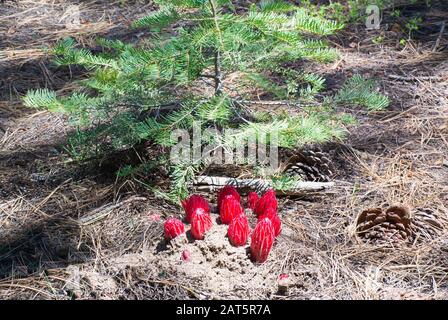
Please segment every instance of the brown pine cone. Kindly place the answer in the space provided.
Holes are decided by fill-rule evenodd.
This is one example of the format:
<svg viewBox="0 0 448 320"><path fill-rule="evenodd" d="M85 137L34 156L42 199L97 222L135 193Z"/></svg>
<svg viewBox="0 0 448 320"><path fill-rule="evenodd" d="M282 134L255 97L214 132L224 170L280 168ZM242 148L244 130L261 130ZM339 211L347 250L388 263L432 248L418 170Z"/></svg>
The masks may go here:
<svg viewBox="0 0 448 320"><path fill-rule="evenodd" d="M448 218L442 212L429 208L416 208L413 213L411 224L412 229L416 239L418 240L423 239L427 239L431 240L439 236L448 224Z"/></svg>
<svg viewBox="0 0 448 320"><path fill-rule="evenodd" d="M320 150L316 147L307 149L286 151L285 154L287 156L285 172L288 175L298 177L306 181L331 181L330 177L332 174L332 163L329 154Z"/></svg>
<svg viewBox="0 0 448 320"><path fill-rule="evenodd" d="M403 206L391 206L385 212L380 208L373 208L364 210L358 218L356 231L359 237L370 243L383 244L392 244L398 242L407 242L412 234L410 212L408 208Z"/></svg>

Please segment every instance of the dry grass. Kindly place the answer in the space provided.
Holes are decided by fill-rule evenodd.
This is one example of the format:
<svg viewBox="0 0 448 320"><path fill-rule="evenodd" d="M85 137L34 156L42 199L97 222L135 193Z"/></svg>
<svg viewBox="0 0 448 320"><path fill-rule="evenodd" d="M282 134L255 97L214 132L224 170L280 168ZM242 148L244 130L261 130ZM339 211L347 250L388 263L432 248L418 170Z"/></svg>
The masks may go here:
<svg viewBox="0 0 448 320"><path fill-rule="evenodd" d="M123 39L136 41L143 34L141 31L129 32L129 27L132 20L139 17L152 10L153 6L150 1L127 1L127 5L120 5L120 1L111 2L98 0L80 1L22 0L18 1L7 1L0 6L0 34L2 34L2 41L0 45L0 71L6 75L0 82L0 100L7 98L11 100L26 93L27 89L45 86L57 90L67 91L66 85L70 85L71 80L82 77L83 73L75 68L67 72L59 72L48 60L47 50L51 48L57 41L69 37L73 38L83 45L94 48L96 46L95 39L99 36L119 37Z"/></svg>

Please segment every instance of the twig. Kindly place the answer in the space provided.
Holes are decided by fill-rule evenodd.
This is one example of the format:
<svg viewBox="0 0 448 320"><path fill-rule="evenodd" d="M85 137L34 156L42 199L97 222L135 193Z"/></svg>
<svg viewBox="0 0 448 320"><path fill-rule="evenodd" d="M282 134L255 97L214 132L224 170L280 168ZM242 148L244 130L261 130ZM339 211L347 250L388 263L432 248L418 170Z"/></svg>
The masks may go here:
<svg viewBox="0 0 448 320"><path fill-rule="evenodd" d="M277 101L273 100L266 101L260 100L238 100L236 101L242 103L247 104L251 104L270 105L286 105L295 104L300 105L300 103L298 102L285 101L281 100Z"/></svg>
<svg viewBox="0 0 448 320"><path fill-rule="evenodd" d="M30 213L34 213L39 210L40 212L40 209L56 192L57 191L67 183L73 179L71 178L69 178L57 187L45 198L36 206L34 208L32 212ZM45 212L44 214L46 215Z"/></svg>
<svg viewBox="0 0 448 320"><path fill-rule="evenodd" d="M199 74L199 77L201 77L215 79L216 77L215 75L203 74Z"/></svg>
<svg viewBox="0 0 448 320"><path fill-rule="evenodd" d="M446 23L444 22L446 21L443 21L441 27L438 37L432 49L432 52L435 52L437 49L439 45L439 44L444 32Z"/></svg>
<svg viewBox="0 0 448 320"><path fill-rule="evenodd" d="M146 197L141 197L133 196L121 202L114 204L108 204L98 208L94 210L85 216L84 216L77 220L77 224L84 226L92 224L98 222L98 221L103 219L109 215L113 210L127 203L135 201L142 201L146 200Z"/></svg>
<svg viewBox="0 0 448 320"><path fill-rule="evenodd" d="M438 81L442 80L447 77L445 76L438 76L440 77L434 76L402 76L390 74L390 75L387 76L392 79L404 81L417 81L421 80L422 81L429 80Z"/></svg>
<svg viewBox="0 0 448 320"><path fill-rule="evenodd" d="M191 294L192 294L197 300L199 296L198 295L191 287L187 287L187 286L180 283L173 282L166 280L159 280L147 279L143 279L139 278L140 280L156 284L174 286L178 286L189 292Z"/></svg>
<svg viewBox="0 0 448 320"><path fill-rule="evenodd" d="M395 115L391 117L385 119L381 119L380 121L381 123L385 123L390 122L402 117L403 116L409 113L419 107L418 105L411 107L406 110Z"/></svg>
<svg viewBox="0 0 448 320"><path fill-rule="evenodd" d="M215 83L215 95L220 95L222 92L222 88L223 86L222 81L221 62L220 52L217 50L215 53L215 77L214 75Z"/></svg>
<svg viewBox="0 0 448 320"><path fill-rule="evenodd" d="M9 288L14 287L33 291L38 293L42 295L48 297L46 298L52 299L53 297L48 293L38 289L39 288L35 288L28 286L15 284L13 283L0 283L0 287L4 287Z"/></svg>
<svg viewBox="0 0 448 320"><path fill-rule="evenodd" d="M264 191L273 187L269 181L262 179L243 179L223 177L207 176L198 176L193 179L193 185L200 189L207 190L220 188L226 185L232 185L241 189L250 189L260 191ZM301 181L296 183L288 190L276 190L279 195L298 195L310 192L323 192L334 187L334 182L321 182Z"/></svg>
<svg viewBox="0 0 448 320"><path fill-rule="evenodd" d="M222 82L221 61L220 50L224 51L224 45L222 37L222 33L218 22L217 14L218 14L216 6L215 0L208 0L209 3L213 18L216 30L219 36L220 44L220 49L216 49L215 54L214 60L215 68L215 77L214 75L215 83L215 95L217 96L221 94L223 85Z"/></svg>

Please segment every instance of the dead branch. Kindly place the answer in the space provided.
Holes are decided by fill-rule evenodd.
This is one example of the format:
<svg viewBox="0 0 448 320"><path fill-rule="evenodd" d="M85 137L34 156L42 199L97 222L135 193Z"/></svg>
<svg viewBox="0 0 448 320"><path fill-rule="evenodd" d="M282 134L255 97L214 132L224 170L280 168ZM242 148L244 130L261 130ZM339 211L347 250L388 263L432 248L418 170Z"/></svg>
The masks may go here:
<svg viewBox="0 0 448 320"><path fill-rule="evenodd" d="M445 79L447 77L443 76L402 76L391 74L387 76L391 79L392 79L404 81L420 81L418 80L425 81L441 81Z"/></svg>
<svg viewBox="0 0 448 320"><path fill-rule="evenodd" d="M115 204L107 204L100 207L92 211L86 215L77 220L77 223L82 226L84 226L92 224L97 222L103 219L109 215L113 210L124 205L125 204L136 201L143 201L147 199L144 197L141 197L133 196L123 201L119 202Z"/></svg>
<svg viewBox="0 0 448 320"><path fill-rule="evenodd" d="M209 191L213 191L227 185L232 185L239 189L243 189L240 191L245 191L254 190L262 192L272 187L272 185L269 181L262 179L243 179L223 177L205 176L198 176L193 180L193 184L198 190ZM296 183L288 190L276 190L278 195L299 195L312 192L324 192L334 187L334 182L321 182L301 181Z"/></svg>
<svg viewBox="0 0 448 320"><path fill-rule="evenodd" d="M432 52L436 52L437 49L439 45L441 39L443 35L445 29L446 23L444 20L441 25L441 28L437 39L432 49Z"/></svg>

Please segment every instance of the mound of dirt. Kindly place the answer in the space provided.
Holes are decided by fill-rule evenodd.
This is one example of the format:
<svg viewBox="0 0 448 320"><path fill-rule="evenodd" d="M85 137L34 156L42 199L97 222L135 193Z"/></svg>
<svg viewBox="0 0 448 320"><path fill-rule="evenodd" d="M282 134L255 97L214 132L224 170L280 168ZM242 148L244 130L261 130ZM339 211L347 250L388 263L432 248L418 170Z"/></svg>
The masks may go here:
<svg viewBox="0 0 448 320"><path fill-rule="evenodd" d="M168 242L159 239L153 242L153 247L138 254L129 254L105 261L107 272L101 272L101 268L93 267L88 267L81 270L77 268L68 270L70 274L67 288L79 298L86 298L94 293L98 297L105 298L117 294L120 286L116 284L126 279L135 286L135 281L146 281L165 284L181 284L186 287L190 283L192 287L201 288L200 293L195 293L192 298L219 299L224 299L245 297L251 299L262 295L266 297L277 293L279 289L278 272L273 272L271 266L275 259L271 257L265 264L254 264L250 259L249 251L250 243L242 247L235 247L231 245L227 237L227 225L218 224L218 214L212 214L214 225L206 234L203 240L194 240L188 232ZM73 279L77 279L78 285L73 286ZM83 290L83 284L87 290Z"/></svg>
<svg viewBox="0 0 448 320"><path fill-rule="evenodd" d="M262 265L257 265L251 262L249 255L249 245L242 247L233 247L226 236L227 232L227 225L220 225L215 222L213 228L205 235L204 240L191 240L188 234L177 238L167 245L167 249L154 254L155 262L162 270L169 270L181 276L199 281L202 283L204 290L209 292L211 298L215 298L228 297L232 296L232 292L256 290L274 292L276 291L276 279L278 275L272 274ZM182 254L185 250L190 256L187 262L182 258ZM213 215L216 220L217 216Z"/></svg>

